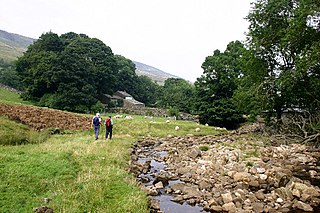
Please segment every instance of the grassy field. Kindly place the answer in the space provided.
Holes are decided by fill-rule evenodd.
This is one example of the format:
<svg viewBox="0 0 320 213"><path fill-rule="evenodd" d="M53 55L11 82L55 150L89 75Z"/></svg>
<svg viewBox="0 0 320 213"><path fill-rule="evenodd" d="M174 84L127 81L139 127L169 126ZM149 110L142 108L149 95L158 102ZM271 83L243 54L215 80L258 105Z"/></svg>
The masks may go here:
<svg viewBox="0 0 320 213"><path fill-rule="evenodd" d="M2 87L0 87L0 103L13 104L24 104L31 105L31 103L27 101L23 101L18 94L10 91Z"/></svg>
<svg viewBox="0 0 320 213"><path fill-rule="evenodd" d="M58 212L76 213L81 212L140 212L149 212L147 195L138 188L135 178L129 172L130 149L136 141L144 137L159 137L194 134L194 135L217 134L213 127L199 126L195 122L173 121L166 123L166 118L145 119L141 116L133 116L133 120L115 119L114 134L113 140L102 139L105 132L103 128L98 141L94 140L94 131L72 132L67 134L46 136L42 133L37 133L30 130L25 126L11 121L4 117L0 118L1 125L0 134L0 212L31 212L34 207L46 205ZM22 103L16 93L4 94L0 89L0 97L6 97L5 101L12 103ZM21 145L8 145L3 142L15 137L20 138L16 135L24 135L28 136ZM52 199L48 204L44 203L44 198ZM197 127L201 128L201 132L194 132ZM179 126L181 130L175 131L175 126Z"/></svg>

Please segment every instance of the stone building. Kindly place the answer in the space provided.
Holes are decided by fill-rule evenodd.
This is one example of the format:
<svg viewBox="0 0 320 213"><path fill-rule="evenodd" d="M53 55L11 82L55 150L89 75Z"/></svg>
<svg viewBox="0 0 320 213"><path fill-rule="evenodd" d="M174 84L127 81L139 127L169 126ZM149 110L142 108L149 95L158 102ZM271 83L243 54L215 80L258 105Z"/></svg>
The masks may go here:
<svg viewBox="0 0 320 213"><path fill-rule="evenodd" d="M101 98L101 102L107 106L109 106L111 105L115 107L121 107L130 109L133 108L144 108L145 106L145 104L134 99L130 94L125 91L116 91L112 96L107 94L103 94L103 95Z"/></svg>

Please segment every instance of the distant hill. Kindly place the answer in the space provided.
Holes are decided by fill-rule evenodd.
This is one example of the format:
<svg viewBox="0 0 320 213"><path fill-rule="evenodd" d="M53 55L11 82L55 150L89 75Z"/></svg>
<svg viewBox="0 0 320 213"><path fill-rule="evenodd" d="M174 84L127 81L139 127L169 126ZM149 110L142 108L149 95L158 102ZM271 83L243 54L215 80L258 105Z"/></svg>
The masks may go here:
<svg viewBox="0 0 320 213"><path fill-rule="evenodd" d="M5 61L10 62L16 60L17 58L18 57L22 55L24 51L26 51L28 46L33 43L36 39L30 38L16 34L5 32L7 31L0 30L0 58L4 60Z"/></svg>
<svg viewBox="0 0 320 213"><path fill-rule="evenodd" d="M144 75L149 77L153 80L159 83L163 83L166 79L171 78L178 78L178 77L171 74L165 72L161 70L151 66L144 64L140 62L133 61L134 64L135 62L136 67L136 71L137 75Z"/></svg>
<svg viewBox="0 0 320 213"><path fill-rule="evenodd" d="M20 56L26 51L28 46L33 43L37 39L30 38L20 35L11 33L1 30L0 31L0 59L3 59L5 61L10 62L15 60ZM136 71L137 75L144 75L149 77L154 81L158 82L159 83L163 83L166 79L171 78L177 78L177 76L172 75L154 67L144 64L139 62L133 61L135 63L136 67Z"/></svg>

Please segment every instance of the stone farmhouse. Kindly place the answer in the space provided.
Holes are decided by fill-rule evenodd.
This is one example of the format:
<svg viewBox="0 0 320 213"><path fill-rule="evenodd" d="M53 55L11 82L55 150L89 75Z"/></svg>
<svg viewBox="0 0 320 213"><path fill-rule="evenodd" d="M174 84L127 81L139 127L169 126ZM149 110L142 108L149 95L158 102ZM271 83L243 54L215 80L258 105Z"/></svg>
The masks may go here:
<svg viewBox="0 0 320 213"><path fill-rule="evenodd" d="M134 99L130 94L125 91L116 91L112 96L108 94L103 94L102 99L101 97L101 102L107 106L109 106L111 105L115 107L121 107L129 109L145 108L145 104Z"/></svg>

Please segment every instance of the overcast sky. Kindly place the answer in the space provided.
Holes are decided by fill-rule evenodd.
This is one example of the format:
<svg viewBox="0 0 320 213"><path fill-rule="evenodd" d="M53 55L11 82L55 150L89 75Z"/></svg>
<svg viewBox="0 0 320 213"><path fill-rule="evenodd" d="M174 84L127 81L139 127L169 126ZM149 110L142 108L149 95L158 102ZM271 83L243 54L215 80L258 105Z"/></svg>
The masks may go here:
<svg viewBox="0 0 320 213"><path fill-rule="evenodd" d="M149 65L191 81L195 81L202 73L201 66L207 56L212 55L214 50L218 49L224 51L228 43L235 40L245 40L245 34L249 24L244 18L249 13L251 0L89 0L0 0L0 29L33 38L38 38L44 33L51 31L60 35L68 32L83 33L92 38L97 38L101 40L112 49L114 54L118 54L135 61Z"/></svg>

